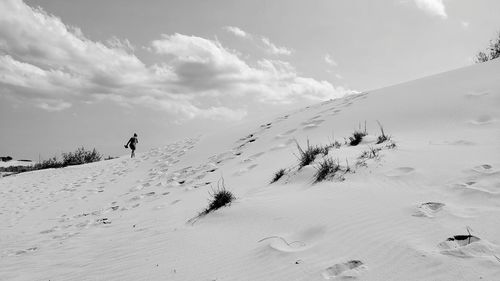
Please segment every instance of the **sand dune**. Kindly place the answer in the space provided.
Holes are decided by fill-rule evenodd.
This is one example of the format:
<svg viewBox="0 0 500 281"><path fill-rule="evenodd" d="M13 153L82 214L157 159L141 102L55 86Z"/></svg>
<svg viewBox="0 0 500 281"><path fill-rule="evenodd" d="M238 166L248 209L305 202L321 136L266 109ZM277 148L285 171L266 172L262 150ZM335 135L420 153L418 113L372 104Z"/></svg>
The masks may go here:
<svg viewBox="0 0 500 281"><path fill-rule="evenodd" d="M451 280L500 280L500 79L500 61L493 61L382 89L325 102L299 110L282 114L263 124L254 124L225 129L212 135L189 139L145 152L139 152L134 160L126 157L85 165L25 173L0 179L0 280ZM199 218L193 223L188 222L206 207L210 191L221 177L237 198L231 205ZM331 148L326 155L319 155L312 164L299 168L297 144L326 145L335 140L341 143L340 148ZM318 183L313 178L321 161L327 157L335 158L346 173ZM358 146L350 146L345 142L355 129L364 128L365 120L368 134ZM379 132L377 121L381 122L392 141L376 144ZM287 173L275 183L269 184L275 172L283 167ZM378 151L373 157L363 153L371 149Z"/></svg>

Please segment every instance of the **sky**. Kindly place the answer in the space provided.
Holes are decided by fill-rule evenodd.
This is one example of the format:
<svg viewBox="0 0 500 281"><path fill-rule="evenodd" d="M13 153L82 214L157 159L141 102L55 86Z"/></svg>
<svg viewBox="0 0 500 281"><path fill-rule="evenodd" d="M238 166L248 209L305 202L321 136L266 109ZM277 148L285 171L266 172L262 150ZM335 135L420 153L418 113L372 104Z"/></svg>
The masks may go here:
<svg viewBox="0 0 500 281"><path fill-rule="evenodd" d="M245 122L263 122L286 111L352 93L367 91L470 65L476 53L484 49L500 29L500 0L312 0L232 1L98 0L0 0L0 157L9 155L17 159L46 159L80 147L95 148L107 157L127 154L123 146L133 133L139 134L139 151L161 146L188 137L229 130Z"/></svg>

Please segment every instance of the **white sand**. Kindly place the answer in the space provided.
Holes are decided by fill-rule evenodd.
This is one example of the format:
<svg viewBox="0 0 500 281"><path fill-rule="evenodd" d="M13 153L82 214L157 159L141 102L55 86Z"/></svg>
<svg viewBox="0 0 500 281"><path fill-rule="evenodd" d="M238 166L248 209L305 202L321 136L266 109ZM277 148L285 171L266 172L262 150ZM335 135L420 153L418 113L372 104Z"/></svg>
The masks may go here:
<svg viewBox="0 0 500 281"><path fill-rule="evenodd" d="M0 179L0 280L382 280L500 280L500 60L498 60L383 89L320 104L266 122L227 129L209 136L188 140L138 154L136 159L121 158L75 167L26 173ZM294 138L304 147L308 138L312 145L329 143L333 138L341 142L366 120L369 134L359 146L329 150L329 154L344 166L347 161L355 173L346 173L344 181L335 180L312 184L317 162L298 171ZM206 207L211 185L215 186L222 174L226 185L238 198L232 205L200 218L193 224L187 222ZM374 143L378 134L377 119L381 122L397 146L394 150ZM370 146L383 148L378 157L356 167L357 157ZM276 183L268 184L279 168L288 168L288 173ZM467 225L473 236L467 242L454 235L468 235Z"/></svg>

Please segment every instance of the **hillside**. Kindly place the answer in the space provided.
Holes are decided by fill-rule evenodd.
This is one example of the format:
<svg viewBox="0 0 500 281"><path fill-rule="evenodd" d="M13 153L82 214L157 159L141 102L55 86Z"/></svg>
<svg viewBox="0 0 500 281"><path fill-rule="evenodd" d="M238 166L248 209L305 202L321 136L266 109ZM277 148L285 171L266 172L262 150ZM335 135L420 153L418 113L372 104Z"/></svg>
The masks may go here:
<svg viewBox="0 0 500 281"><path fill-rule="evenodd" d="M385 88L325 102L296 111L284 113L265 123L239 126L144 152L138 151L136 159L120 158L86 165L25 173L0 179L0 280L322 280L497 280L500 275L500 81L500 61L497 60ZM233 204L193 220L207 206L210 194L223 176L225 187L237 196ZM336 139L341 147L329 147L327 154L318 154L312 164L298 168L299 147L331 145ZM314 182L315 173L323 159L331 159L339 165L339 171L322 182ZM365 131L369 134L356 147L347 143L354 130ZM376 144L380 132L378 120L391 140ZM270 183L278 169L285 169L284 175L274 183Z"/></svg>

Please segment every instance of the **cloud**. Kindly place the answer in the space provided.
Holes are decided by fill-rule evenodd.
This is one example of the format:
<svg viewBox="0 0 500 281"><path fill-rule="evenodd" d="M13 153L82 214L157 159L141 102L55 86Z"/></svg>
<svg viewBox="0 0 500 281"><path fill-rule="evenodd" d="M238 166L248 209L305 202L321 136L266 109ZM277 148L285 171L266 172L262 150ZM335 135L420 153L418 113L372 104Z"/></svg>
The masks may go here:
<svg viewBox="0 0 500 281"><path fill-rule="evenodd" d="M236 36L244 38L249 37L251 37L251 35L243 30L237 27L231 26L226 26L222 28L230 33L231 33Z"/></svg>
<svg viewBox="0 0 500 281"><path fill-rule="evenodd" d="M175 84L181 92L190 93L199 97L222 97L229 99L244 96L259 102L281 104L285 104L304 101L318 101L347 94L348 90L341 88L336 88L327 82L299 76L294 68L288 63L283 61L262 59L252 66L248 64L239 57L237 53L226 48L219 42L195 36L190 36L179 34L173 35L163 35L161 39L156 40L151 43L151 50L156 53L171 58L169 62L172 72L176 74Z"/></svg>
<svg viewBox="0 0 500 281"><path fill-rule="evenodd" d="M336 87L327 82L300 76L288 62L262 59L251 65L241 58L238 52L224 47L220 42L199 37L180 34L163 35L146 47L156 56L156 63L147 65L134 54L134 46L127 40L114 37L104 43L92 41L86 37L80 29L66 25L60 19L37 8L30 7L20 0L0 0L0 94L22 101L48 111L65 110L78 103L90 103L108 100L125 107L140 106L163 111L177 119L206 118L240 119L245 116L250 105L298 103L316 101L338 97L349 92L346 88ZM277 52L291 53L279 47Z"/></svg>
<svg viewBox="0 0 500 281"><path fill-rule="evenodd" d="M460 22L463 28L466 29L470 26L470 22L466 21L462 21Z"/></svg>
<svg viewBox="0 0 500 281"><path fill-rule="evenodd" d="M443 2L443 0L414 0L417 7L422 10L432 15L438 16L446 20L447 16L445 9L445 6Z"/></svg>
<svg viewBox="0 0 500 281"><path fill-rule="evenodd" d="M285 47L279 47L272 43L269 38L265 37L262 37L261 40L265 47L267 52L271 54L278 55L290 55L292 54L292 50Z"/></svg>
<svg viewBox="0 0 500 281"><path fill-rule="evenodd" d="M333 66L338 66L337 62L332 58L330 54L326 54L324 58L325 62L330 65Z"/></svg>

